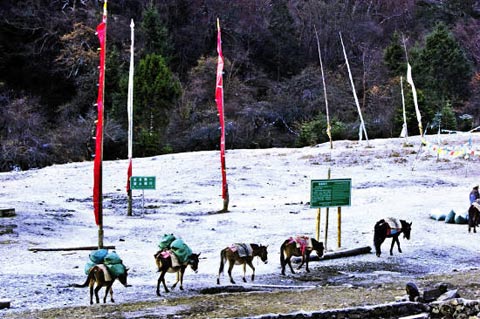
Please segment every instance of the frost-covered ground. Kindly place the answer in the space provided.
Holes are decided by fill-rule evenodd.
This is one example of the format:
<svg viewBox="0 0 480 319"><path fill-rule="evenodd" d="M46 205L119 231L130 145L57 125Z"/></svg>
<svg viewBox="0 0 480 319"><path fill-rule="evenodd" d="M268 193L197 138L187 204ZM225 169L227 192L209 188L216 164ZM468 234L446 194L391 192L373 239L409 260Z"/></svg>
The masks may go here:
<svg viewBox="0 0 480 319"><path fill-rule="evenodd" d="M230 198L229 213L217 214L223 204L221 197L220 158L218 152L202 152L174 154L134 160L133 176L156 176L157 190L144 190L144 204L141 191L134 191L134 216L128 217L125 191L127 160L103 162L104 220L104 245L116 245L116 250L129 268L129 282L133 287L125 288L118 283L114 285L116 302L160 299L155 294L157 277L153 256L164 233L174 233L203 257L197 275L187 269L184 283L185 291L175 290L160 298L169 298L198 293L203 289L216 286L220 250L233 242L249 242L269 245L269 264L256 262L256 284L275 285L301 285L342 284L364 280L371 282L394 277L407 281L427 273L450 272L456 269L476 267L478 263L480 234L467 233L467 225L446 224L428 218L431 211L466 213L468 206L468 195L473 184L479 184L479 156L467 160L446 154L437 157L430 147L421 147L419 137L410 137L406 147L404 139L386 139L366 141L336 141L332 151L328 143L312 147L296 149L228 150L226 158ZM96 245L98 232L92 210L93 161L52 166L42 169L0 174L0 206L16 208L17 217L0 219L0 299L11 299L12 308L0 310L0 315L14 311L88 304L88 289L71 288L68 284L84 282L85 276L83 268L88 259L89 251L32 252L29 248L63 248ZM372 245L373 225L381 218L392 216L413 222L411 241L401 240L403 255L394 250L394 257L388 254L390 239L382 246L383 254L379 259L372 253L346 258L311 263L311 276L323 279L311 282L295 280L305 272L294 275L280 276L279 247L287 237L298 234L315 235L317 209L309 207L311 179L327 179L329 169L332 178L352 178L352 205L342 208L341 247L337 246L337 209L330 209L327 246L328 252ZM480 135L429 136L426 140L447 150L471 140L474 149L480 147ZM322 208L320 241L325 241L325 220L326 210ZM240 284L241 268L237 266L232 273ZM229 285L226 273L222 278L222 285ZM167 275L168 284L173 283L174 275ZM326 268L330 272L322 277Z"/></svg>

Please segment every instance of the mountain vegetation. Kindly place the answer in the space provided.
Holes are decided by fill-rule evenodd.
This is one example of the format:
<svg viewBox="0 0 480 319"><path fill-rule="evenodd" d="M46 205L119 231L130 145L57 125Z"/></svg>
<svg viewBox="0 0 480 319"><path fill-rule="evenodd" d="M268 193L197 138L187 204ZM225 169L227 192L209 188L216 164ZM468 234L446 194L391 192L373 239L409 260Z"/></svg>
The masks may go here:
<svg viewBox="0 0 480 319"><path fill-rule="evenodd" d="M307 146L328 141L325 98L328 102L333 139L357 139L361 123L353 95L339 34L342 34L357 95L369 138L397 137L403 126L402 86L410 136L419 133L411 89L406 81L407 63L411 64L424 130L430 132L444 129L468 131L480 124L480 4L473 0L405 0L397 1L363 0L334 1L288 0L252 0L232 1L210 0L122 0L108 2L104 159L125 158L127 153L127 87L129 72L131 21L135 24L134 122L134 156L139 157L174 152L218 149L220 132L214 94L217 57L216 46L216 21L218 17L222 30L222 47L225 60L224 81L226 140L227 149ZM21 0L0 2L0 171L31 168L73 161L91 160L94 155L94 144L99 55L95 28L101 20L103 3L97 0ZM322 57L326 88L325 97L319 60L319 52Z"/></svg>

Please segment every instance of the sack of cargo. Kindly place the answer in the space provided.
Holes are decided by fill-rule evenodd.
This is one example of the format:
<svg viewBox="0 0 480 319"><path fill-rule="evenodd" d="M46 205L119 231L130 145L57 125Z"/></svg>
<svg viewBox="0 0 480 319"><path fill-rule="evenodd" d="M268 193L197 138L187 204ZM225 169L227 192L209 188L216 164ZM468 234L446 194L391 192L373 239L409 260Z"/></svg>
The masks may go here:
<svg viewBox="0 0 480 319"><path fill-rule="evenodd" d="M86 275L88 275L90 271L90 269L96 265L97 264L92 261L88 261L85 265L84 270Z"/></svg>
<svg viewBox="0 0 480 319"><path fill-rule="evenodd" d="M452 209L447 215L445 219L445 223L455 223L455 213Z"/></svg>
<svg viewBox="0 0 480 319"><path fill-rule="evenodd" d="M158 245L159 249L162 250L169 249L172 242L176 239L174 235L172 234L165 234L160 241Z"/></svg>
<svg viewBox="0 0 480 319"><path fill-rule="evenodd" d="M106 255L104 259L104 263L107 265L120 264L122 263L122 261L118 254L114 251L112 251Z"/></svg>
<svg viewBox="0 0 480 319"><path fill-rule="evenodd" d="M117 277L120 275L125 274L126 269L124 265L122 263L118 263L116 264L106 264L107 267L109 271L112 276Z"/></svg>
<svg viewBox="0 0 480 319"><path fill-rule="evenodd" d="M455 223L458 224L467 224L468 220L468 215L461 216L463 215L459 214L457 215L456 215L455 219Z"/></svg>
<svg viewBox="0 0 480 319"><path fill-rule="evenodd" d="M108 253L108 250L106 249L101 249L93 251L92 251L89 256L89 258L93 263L98 264L103 263L104 261L104 259Z"/></svg>
<svg viewBox="0 0 480 319"><path fill-rule="evenodd" d="M180 263L185 263L188 259L191 254L192 254L192 250L185 244L183 240L179 239L177 239L171 243L170 247L171 249L175 254L177 256Z"/></svg>

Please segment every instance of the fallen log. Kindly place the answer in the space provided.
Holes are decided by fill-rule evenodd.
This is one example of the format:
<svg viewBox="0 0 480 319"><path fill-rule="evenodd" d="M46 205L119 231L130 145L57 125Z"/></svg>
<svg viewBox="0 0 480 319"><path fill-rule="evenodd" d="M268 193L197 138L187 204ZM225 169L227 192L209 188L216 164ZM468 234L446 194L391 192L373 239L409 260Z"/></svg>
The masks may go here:
<svg viewBox="0 0 480 319"><path fill-rule="evenodd" d="M346 250L345 250L334 252L324 254L321 258L316 255L312 255L310 256L309 261L319 261L331 259L341 258L354 256L362 254L366 254L371 252L372 248L368 246L364 246L366 247L362 247ZM292 262L296 263L300 263L302 258L298 257L294 257L296 258L292 258Z"/></svg>
<svg viewBox="0 0 480 319"><path fill-rule="evenodd" d="M10 308L11 304L11 301L8 299L0 299L0 309L9 308Z"/></svg>
<svg viewBox="0 0 480 319"><path fill-rule="evenodd" d="M65 251L84 250L97 250L98 248L98 246L87 246L83 247L77 247L57 248L42 248L34 247L27 249L30 251L36 252L41 251ZM103 249L115 249L115 246L103 246Z"/></svg>

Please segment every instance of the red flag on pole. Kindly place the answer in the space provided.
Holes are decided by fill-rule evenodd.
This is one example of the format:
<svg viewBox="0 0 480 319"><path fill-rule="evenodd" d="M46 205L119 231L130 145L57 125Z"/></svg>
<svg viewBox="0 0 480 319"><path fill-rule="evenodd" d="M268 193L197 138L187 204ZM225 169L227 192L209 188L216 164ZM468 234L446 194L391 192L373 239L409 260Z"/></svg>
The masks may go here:
<svg viewBox="0 0 480 319"><path fill-rule="evenodd" d="M224 62L221 44L221 32L220 28L219 19L217 19L217 44L218 60L216 78L216 90L215 95L221 130L220 141L221 168L222 172L222 198L226 199L228 195L226 176L225 153L225 136L224 113L224 109L223 104L224 100L223 91L223 72Z"/></svg>
<svg viewBox="0 0 480 319"><path fill-rule="evenodd" d="M97 106L98 118L96 128L96 146L94 164L94 178L93 199L95 219L97 225L100 225L102 221L102 171L103 149L103 129L104 107L104 93L105 67L106 27L107 20L106 7L107 1L105 1L102 22L98 25L96 29L100 44L100 52L99 75L98 89Z"/></svg>
<svg viewBox="0 0 480 319"><path fill-rule="evenodd" d="M130 184L130 179L132 175L132 171L133 141L133 91L134 69L134 22L132 18L130 26L131 28L131 38L130 61L129 75L128 88L127 107L128 123L128 154L129 164L127 172L127 187L126 185L127 194L130 194L131 189Z"/></svg>

